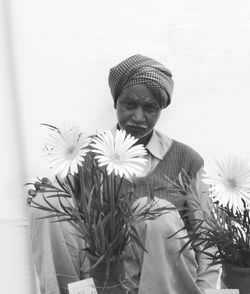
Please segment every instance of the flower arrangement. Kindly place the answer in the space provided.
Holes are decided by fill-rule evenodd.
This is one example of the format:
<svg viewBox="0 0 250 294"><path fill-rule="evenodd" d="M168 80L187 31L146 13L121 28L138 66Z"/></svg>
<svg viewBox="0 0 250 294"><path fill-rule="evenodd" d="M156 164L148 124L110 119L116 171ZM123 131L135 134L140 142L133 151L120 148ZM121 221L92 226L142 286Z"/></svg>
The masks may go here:
<svg viewBox="0 0 250 294"><path fill-rule="evenodd" d="M188 233L189 239L184 248L189 246L197 252L205 254L211 260L211 264L229 264L245 268L250 267L250 166L248 161L244 158L235 155L222 160L217 160L214 169L205 171L204 177L203 181L209 185L209 195L212 201L211 207L211 211L206 211L201 207L197 196L187 200L195 202L193 206L197 217L190 219L194 229ZM197 195L197 191L192 181L186 177L180 177L178 185L179 192L185 192L189 191L193 195ZM186 211L186 214L193 215L194 212Z"/></svg>
<svg viewBox="0 0 250 294"><path fill-rule="evenodd" d="M99 133L92 137L85 136L77 128L61 129L50 125L46 125L50 130L50 138L45 147L49 164L55 174L55 182L53 183L47 178L38 179L35 183L27 183L33 186L28 192L28 200L29 206L51 212L47 217L59 217L59 221L71 222L77 230L79 235L85 242L86 246L85 251L90 262L89 273L100 265L104 265L105 282L103 288L107 287L110 276L110 269L123 260L126 246L131 242L144 250L143 243L135 227L136 222L143 220L156 218L166 212L169 208L154 208L155 202L152 195L149 195L148 203L141 208L136 203L137 196L133 184L129 190L124 189L125 181L132 181L133 177L141 174L146 163L145 155L146 151L143 145L137 144L137 139L127 134L121 130L117 130L115 136L109 131ZM122 275L116 277L116 282L126 288ZM35 196L40 193L44 200L44 205L37 201ZM51 198L57 199L59 205L55 205Z"/></svg>

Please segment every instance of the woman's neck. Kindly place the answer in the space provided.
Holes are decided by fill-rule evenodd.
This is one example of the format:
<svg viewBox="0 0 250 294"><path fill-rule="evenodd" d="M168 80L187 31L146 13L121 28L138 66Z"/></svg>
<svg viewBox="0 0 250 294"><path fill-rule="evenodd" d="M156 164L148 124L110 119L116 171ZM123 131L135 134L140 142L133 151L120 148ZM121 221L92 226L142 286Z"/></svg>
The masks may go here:
<svg viewBox="0 0 250 294"><path fill-rule="evenodd" d="M153 131L150 132L150 133L145 136L141 138L139 138L139 140L135 143L138 144L144 144L142 145L146 146L151 138Z"/></svg>

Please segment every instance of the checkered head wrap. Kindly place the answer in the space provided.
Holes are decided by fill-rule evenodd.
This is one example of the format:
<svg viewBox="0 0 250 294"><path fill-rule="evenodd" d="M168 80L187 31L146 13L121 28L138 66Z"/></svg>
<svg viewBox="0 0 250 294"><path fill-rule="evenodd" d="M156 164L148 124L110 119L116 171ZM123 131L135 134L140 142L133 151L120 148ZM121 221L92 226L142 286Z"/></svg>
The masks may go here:
<svg viewBox="0 0 250 294"><path fill-rule="evenodd" d="M117 65L110 69L109 76L109 86L115 103L116 105L117 100L123 89L127 88L134 85L141 84L145 84L150 92L152 93L159 103L162 108L166 108L170 103L174 84L171 72L165 66L153 59L138 54L130 57L121 62Z"/></svg>

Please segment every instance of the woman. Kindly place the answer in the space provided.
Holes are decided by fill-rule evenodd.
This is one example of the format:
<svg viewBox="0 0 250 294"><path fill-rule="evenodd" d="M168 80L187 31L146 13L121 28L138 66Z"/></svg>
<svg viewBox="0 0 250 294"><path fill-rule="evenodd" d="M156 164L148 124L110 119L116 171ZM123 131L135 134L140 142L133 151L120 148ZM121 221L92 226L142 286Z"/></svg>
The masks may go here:
<svg viewBox="0 0 250 294"><path fill-rule="evenodd" d="M126 59L111 69L109 75L109 83L117 116L117 126L112 130L115 134L116 129L122 129L139 139L138 143L144 144L147 150L147 164L140 178L133 179L136 184L136 193L141 197L138 201L141 206L146 200L148 195L153 191L154 196L159 200L157 205L171 205L181 208L189 203L185 199L176 197L163 188L166 184L166 178L175 181L183 170L194 181L199 192L199 200L203 208L209 211L209 202L207 188L201 181L201 175L204 162L200 155L190 147L171 138L155 130L155 126L160 116L162 110L170 104L174 85L171 72L162 64L150 58L137 54ZM208 267L208 262L202 254L198 255L191 250L187 250L179 257L178 252L185 243L185 239L167 238L179 230L189 220L183 219L177 211L172 211L153 221L146 221L138 224L138 229L143 240L147 252L143 252L138 249L139 263L137 263L132 249L128 246L126 254L126 263L127 275L133 286L132 293L147 294L172 294L201 293L206 288L215 288L218 272L218 267ZM82 250L84 244L71 233L75 230L66 222L50 224L48 219L35 220L37 211L31 210L31 226L33 254L41 288L41 293L52 294L67 293L67 283L84 278L82 274L87 267ZM127 181L123 189L129 189L131 182ZM184 236L187 231L182 231L179 236Z"/></svg>

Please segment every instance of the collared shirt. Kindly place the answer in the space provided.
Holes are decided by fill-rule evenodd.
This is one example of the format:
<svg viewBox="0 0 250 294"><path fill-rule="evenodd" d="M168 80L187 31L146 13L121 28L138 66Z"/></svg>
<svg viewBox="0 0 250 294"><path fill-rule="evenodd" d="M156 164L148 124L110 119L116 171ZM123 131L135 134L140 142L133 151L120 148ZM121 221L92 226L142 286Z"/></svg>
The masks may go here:
<svg viewBox="0 0 250 294"><path fill-rule="evenodd" d="M195 284L201 288L210 288L216 286L216 278L219 272L213 267L207 268L208 261L201 255L197 261L197 272L189 268L196 269L196 261L192 252L187 252L188 256L179 262L178 271L176 269L176 258L169 249L169 246L177 250L183 245L175 242L182 242L174 238L168 240L168 236L180 229L182 224L179 225L180 219L175 212L166 214L154 221L146 221L146 227L142 227L142 232L146 230L144 236L145 242L145 246L151 254L143 253L143 266L139 269L140 279L139 294L164 294L169 293L173 294L200 293ZM75 233L75 228L70 222L51 222L51 218L44 218L48 213L42 210L30 209L30 230L33 256L40 284L41 293L46 294L68 294L67 283L73 282L85 277L83 273L89 268L85 257L85 251L81 250L85 245L83 240ZM172 143L171 139L157 131L153 131L152 137L146 146L148 163L145 170L145 176L149 171L153 170L169 149ZM203 182L200 179L201 170L197 172L196 177L197 184L200 188ZM194 290L189 291L185 287L182 292L179 288L182 284L192 286ZM45 205L43 197L37 197L36 201ZM144 222L137 225L145 226ZM161 200L159 204L167 200ZM169 292L165 290L170 287Z"/></svg>

